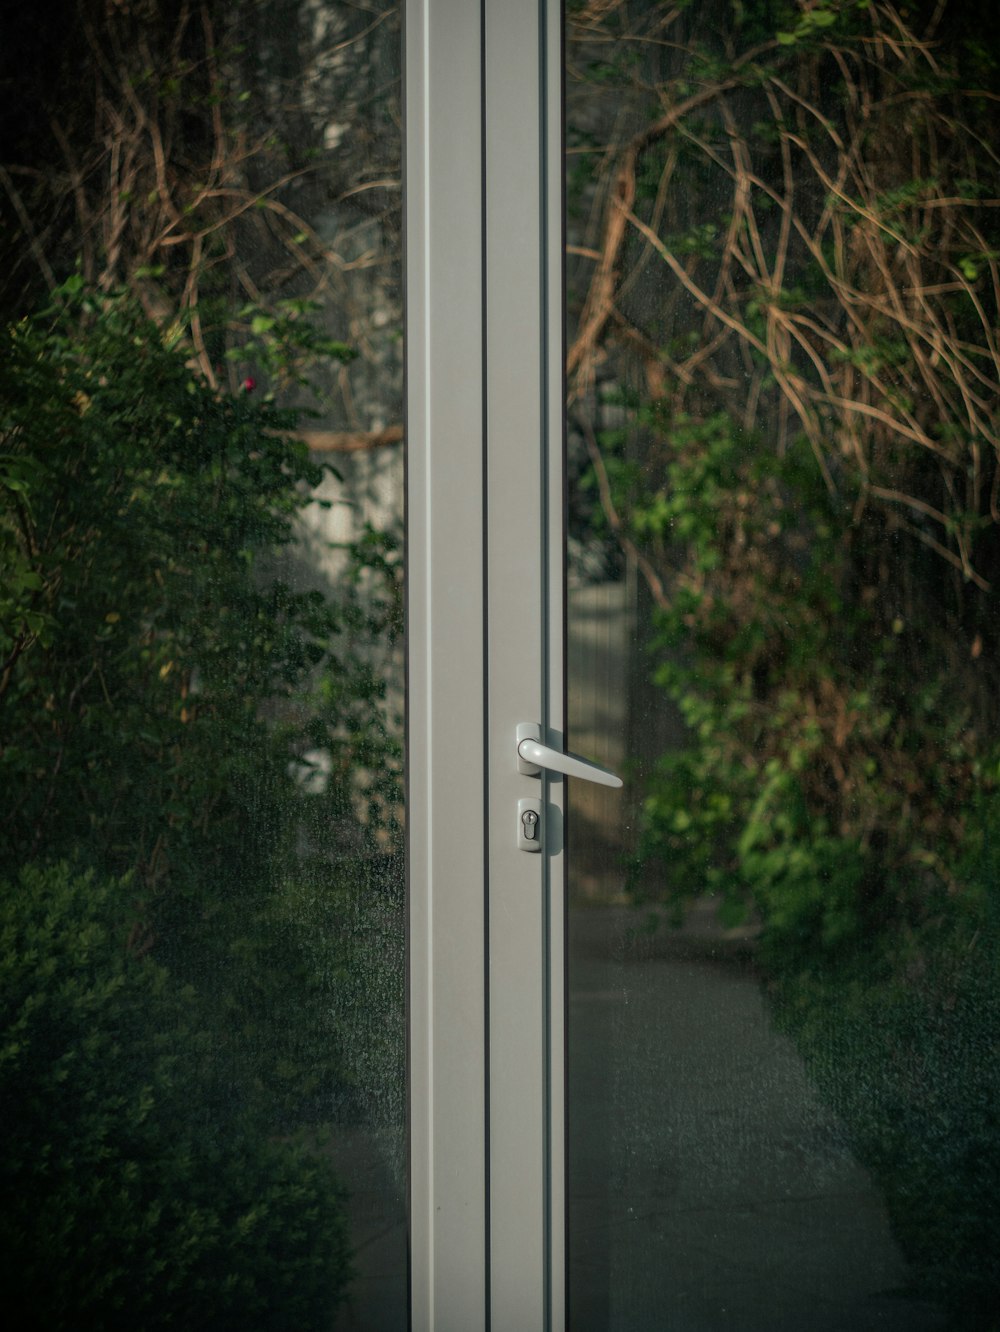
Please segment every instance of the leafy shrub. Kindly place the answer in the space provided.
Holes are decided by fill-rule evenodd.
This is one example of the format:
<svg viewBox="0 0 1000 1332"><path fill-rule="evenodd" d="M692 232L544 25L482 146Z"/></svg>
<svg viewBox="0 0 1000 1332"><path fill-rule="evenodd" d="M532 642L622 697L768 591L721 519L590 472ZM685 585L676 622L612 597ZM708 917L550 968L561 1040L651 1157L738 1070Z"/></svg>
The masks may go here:
<svg viewBox="0 0 1000 1332"><path fill-rule="evenodd" d="M221 395L186 365L184 352L126 296L95 294L73 280L40 315L4 330L0 350L0 784L0 878L10 919L8 1053L19 1071L4 1086L21 1147L6 1176L11 1263L25 1274L16 1288L40 1302L50 1251L67 1267L49 1293L37 1326L322 1326L346 1277L338 1195L321 1158L293 1144L351 1109L359 1074L356 1000L381 995L364 1020L378 1033L386 1078L400 1067L398 933L374 975L356 926L378 914L365 898L376 833L397 802L398 746L384 715L385 685L364 655L374 633L395 634L398 584L393 544L372 534L354 553L361 571L334 587L300 564L296 520L325 474L291 433L294 417L247 393ZM37 1089L15 1114L12 1098L19 1082ZM365 603L356 588L364 571L377 590ZM38 920L17 899L23 875Z"/></svg>
<svg viewBox="0 0 1000 1332"><path fill-rule="evenodd" d="M797 1042L820 1089L850 1130L855 1150L881 1184L894 1231L910 1263L913 1283L923 1295L948 1302L965 1328L995 1329L1000 1260L995 1238L1000 1228L1000 1067L997 1057L997 1033L1000 1028L1000 931L995 901L988 913L942 929L936 938L913 938L891 959L880 947L859 948L851 960L783 975L773 989L781 1022Z"/></svg>
<svg viewBox="0 0 1000 1332"><path fill-rule="evenodd" d="M972 800L994 784L989 735L993 704L983 693L987 676L976 656L965 655L948 606L948 578L931 558L909 561L905 584L892 590L868 585L869 538L812 473L804 441L776 459L761 436L736 428L725 415L699 422L658 412L657 426L670 441L661 483L627 499L631 527L670 572L671 599L655 613L652 640L657 680L676 702L689 727L689 746L665 755L649 788L640 860L662 862L677 892L715 890L734 916L753 911L785 967L816 954L851 948L873 932L897 931L933 918L954 886Z"/></svg>
<svg viewBox="0 0 1000 1332"><path fill-rule="evenodd" d="M300 1142L276 1138L221 1074L214 1034L193 988L180 985L135 942L135 890L128 881L74 873L65 865L29 869L0 887L0 1119L5 1129L0 1165L0 1258L5 1304L20 1329L293 1329L328 1326L347 1279L348 1265L341 1192L322 1154Z"/></svg>
<svg viewBox="0 0 1000 1332"><path fill-rule="evenodd" d="M381 687L341 631L358 626L346 581L337 603L320 587L297 590L293 546L298 514L325 473L289 433L295 418L248 394L221 395L189 370L181 353L128 297L97 298L71 283L54 309L5 331L0 362L0 722L5 776L16 795L0 815L0 857L16 864L38 853L72 851L83 843L114 873L134 868L152 890L169 880L173 893L266 877L286 848L275 835L295 836L283 812L297 797L289 765L324 747L331 768L324 799L331 820L349 818L356 794L351 777L359 737L364 736L370 768L393 768L392 747L379 713Z"/></svg>
<svg viewBox="0 0 1000 1332"><path fill-rule="evenodd" d="M392 805L399 753L381 712L384 688L349 635L369 640L376 626L347 579L337 590L308 585L295 564L296 518L324 474L289 431L295 418L247 394L221 395L200 379L129 297L97 297L73 281L45 313L6 330L0 360L0 769L9 798L0 812L0 871L12 874L24 863L67 856L113 876L131 872L154 953L176 973L215 993L221 1022L241 1024L260 1088L285 1089L293 1100L295 1077L335 1076L336 1045L323 1021L323 983L304 979L300 934L281 903L291 867L307 844L313 874L332 878L331 838L342 861L358 853L364 839L357 808ZM301 1060L287 1031L310 1027L325 1034ZM392 582L392 552L373 542L362 554ZM320 790L309 791L297 776L319 754L326 768ZM328 939L327 977L343 966L336 939ZM281 1058L265 1077L262 1052L281 1048ZM324 828L322 848L309 830Z"/></svg>

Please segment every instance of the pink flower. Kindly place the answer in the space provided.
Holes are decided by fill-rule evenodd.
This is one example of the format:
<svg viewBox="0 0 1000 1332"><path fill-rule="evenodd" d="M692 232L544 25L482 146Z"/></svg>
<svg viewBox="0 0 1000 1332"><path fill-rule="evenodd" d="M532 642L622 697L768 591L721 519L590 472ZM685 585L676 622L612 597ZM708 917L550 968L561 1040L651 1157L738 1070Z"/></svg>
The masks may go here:
<svg viewBox="0 0 1000 1332"><path fill-rule="evenodd" d="M252 377L248 376L243 381L241 385L242 391L249 393L253 392L256 387L256 380Z"/></svg>

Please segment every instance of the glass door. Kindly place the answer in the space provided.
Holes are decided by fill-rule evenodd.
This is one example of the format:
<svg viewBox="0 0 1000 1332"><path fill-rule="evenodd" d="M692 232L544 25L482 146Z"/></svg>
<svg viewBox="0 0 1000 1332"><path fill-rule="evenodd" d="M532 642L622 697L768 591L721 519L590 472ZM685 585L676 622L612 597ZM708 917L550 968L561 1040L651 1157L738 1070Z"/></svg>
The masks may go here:
<svg viewBox="0 0 1000 1332"><path fill-rule="evenodd" d="M613 0L566 6L568 727L571 744L626 774L623 795L570 781L568 828L568 1324L572 1329L739 1329L992 1327L997 1299L998 1007L996 656L998 308L995 122L984 108L997 92L997 62L974 55L975 6L826 3L623 4Z"/></svg>
<svg viewBox="0 0 1000 1332"><path fill-rule="evenodd" d="M395 5L136 0L123 4L58 4L40 24L26 11L7 24L0 87L3 281L0 285L0 857L0 1272L12 1323L20 1328L391 1329L407 1326L404 855L402 851L402 462L400 21Z"/></svg>

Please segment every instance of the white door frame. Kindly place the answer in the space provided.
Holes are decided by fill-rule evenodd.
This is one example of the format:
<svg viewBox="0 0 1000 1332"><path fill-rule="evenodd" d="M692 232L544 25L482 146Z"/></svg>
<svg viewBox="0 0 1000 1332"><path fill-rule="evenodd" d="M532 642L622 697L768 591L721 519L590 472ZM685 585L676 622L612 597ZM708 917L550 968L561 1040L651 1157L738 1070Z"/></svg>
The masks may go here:
<svg viewBox="0 0 1000 1332"><path fill-rule="evenodd" d="M413 1329L441 1332L525 1332L564 1325L564 904L562 843L563 781L518 773L514 730L519 722L540 722L547 742L561 747L563 728L563 352L560 7L548 0L407 0L405 38L407 345L408 800L410 973L411 1300ZM542 800L542 855L518 849L518 801Z"/></svg>

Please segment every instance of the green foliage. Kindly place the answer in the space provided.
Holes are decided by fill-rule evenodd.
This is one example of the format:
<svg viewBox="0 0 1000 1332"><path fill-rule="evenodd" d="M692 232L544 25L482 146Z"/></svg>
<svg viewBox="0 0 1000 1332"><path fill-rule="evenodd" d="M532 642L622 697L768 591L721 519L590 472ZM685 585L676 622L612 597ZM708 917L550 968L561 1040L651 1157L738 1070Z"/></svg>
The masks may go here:
<svg viewBox="0 0 1000 1332"><path fill-rule="evenodd" d="M66 865L28 869L0 886L0 1112L5 1132L0 1170L0 1267L6 1300L21 1329L292 1329L328 1326L343 1291L349 1267L341 1194L323 1154L304 1142L274 1137L266 1120L233 1091L220 1066L202 1001L190 986L182 987L139 945L143 928L132 883L73 873Z"/></svg>
<svg viewBox="0 0 1000 1332"><path fill-rule="evenodd" d="M786 31L779 30L776 34L776 41L783 46L790 46L814 38L828 36L843 18L853 12L870 8L870 0L817 0L816 4L798 11L794 27Z"/></svg>
<svg viewBox="0 0 1000 1332"><path fill-rule="evenodd" d="M733 0L699 13L671 10L653 39L635 16L626 49L645 47L645 84L622 72L617 84L632 123L654 126L607 149L603 172L612 181L579 341L570 358L581 367L577 392L589 391L593 311L613 306L616 331L603 349L620 384L644 377L649 392L630 392L631 421L600 437L614 529L646 563L659 609L651 634L658 678L689 724L690 748L665 757L648 796L642 861L659 860L674 882L722 893L730 913L753 914L785 958L848 949L875 930L886 938L937 919L943 898L976 895L957 871L975 793L994 787L998 727L994 665L1000 637L993 597L1000 561L996 501L996 411L997 215L979 164L996 156L996 129L981 118L1000 66L972 59L972 7L892 9L873 0ZM681 112L678 87L696 71L697 105ZM614 192L635 202L623 232ZM658 287L647 271L657 254L664 262ZM610 270L620 274L612 297L600 285ZM629 348L641 348L642 367L625 365Z"/></svg>
<svg viewBox="0 0 1000 1332"><path fill-rule="evenodd" d="M372 645L376 633L390 645L400 626L398 554L391 540L371 534L345 555L346 570L335 588L303 563L297 519L325 474L290 432L295 418L248 394L222 395L200 379L129 297L98 295L72 280L43 314L4 330L0 362L0 664L0 869L8 911L16 913L22 871L36 911L51 892L59 939L10 944L57 986L58 998L13 990L6 1016L13 1059L23 1013L40 1006L31 1036L37 1134L68 1163L34 1229L25 1229L17 1260L41 1282L42 1245L80 1246L52 1300L103 1300L100 1326L322 1326L346 1277L337 1200L320 1155L291 1140L350 1112L368 1071L358 1046L377 1032L382 1077L398 1081L401 1053L398 876L375 897L372 868L397 829L399 751ZM84 1079L63 1105L41 1051L45 1030L69 1049L94 1018ZM8 1174L4 1194L23 1183L27 1199L45 1188L45 1160L32 1167L26 1137L19 1184ZM65 965L95 969L65 983L56 974L71 940L75 912L83 952ZM81 1238L102 1209L110 1218L91 1249ZM109 1142L116 1117L125 1119L122 1142ZM373 957L369 936L382 927L382 951ZM217 1316L206 1293L221 1280ZM177 1153L167 1149L176 1114Z"/></svg>
<svg viewBox="0 0 1000 1332"><path fill-rule="evenodd" d="M225 354L227 359L239 363L250 362L263 370L285 389L293 384L305 387L314 387L310 374L321 361L348 364L358 356L357 350L342 341L330 338L321 332L311 320L321 309L318 302L301 299L286 299L276 302L273 312L251 304L245 306L238 312L238 320L246 325L245 335L238 345L229 346Z"/></svg>
<svg viewBox="0 0 1000 1332"><path fill-rule="evenodd" d="M891 954L882 941L867 942L849 960L782 975L773 990L782 1024L797 1041L824 1096L849 1127L859 1156L881 1182L894 1229L910 1262L918 1293L948 1302L962 1328L994 1329L1000 1269L996 1238L1000 1224L1000 1064L996 1058L1000 1011L1000 923L996 890L1000 810L996 796L978 804L969 821L970 849L962 864L962 881L984 889L979 901L938 921L935 928L897 939Z"/></svg>
<svg viewBox="0 0 1000 1332"><path fill-rule="evenodd" d="M972 792L991 786L987 724L974 703L975 663L957 661L945 618L946 582L927 559L913 597L890 581L865 587L868 533L850 522L854 506L831 497L819 481L804 444L776 458L762 437L738 429L722 414L699 422L657 409L639 413L667 439L658 487L623 486L622 475L608 468L636 539L671 571L671 603L658 613L655 625L656 678L676 702L688 725L691 745L664 758L648 795L641 860L660 859L678 891L721 893L733 915L739 908L763 921L766 945L788 959L851 947L866 935L932 920L955 877ZM958 677L970 682L967 693L953 688Z"/></svg>
<svg viewBox="0 0 1000 1332"><path fill-rule="evenodd" d="M206 885L272 877L295 827L280 812L300 796L290 765L324 745L334 777L322 798L330 816L345 818L359 793L350 787L351 735L365 731L377 760L391 775L396 757L379 715L380 691L342 630L359 624L360 611L347 583L338 609L320 587L296 590L292 549L297 517L323 473L290 435L291 417L247 394L219 395L198 379L126 298L97 299L71 288L60 307L8 330L0 372L0 437L5 458L0 564L6 599L0 624L6 667L0 679L0 727L4 773L16 796L0 816L0 855L10 866L38 853L70 854L81 846L112 873L134 868L153 896L201 894Z"/></svg>

